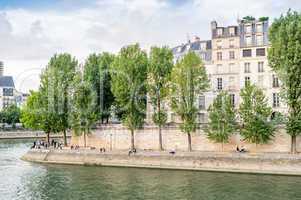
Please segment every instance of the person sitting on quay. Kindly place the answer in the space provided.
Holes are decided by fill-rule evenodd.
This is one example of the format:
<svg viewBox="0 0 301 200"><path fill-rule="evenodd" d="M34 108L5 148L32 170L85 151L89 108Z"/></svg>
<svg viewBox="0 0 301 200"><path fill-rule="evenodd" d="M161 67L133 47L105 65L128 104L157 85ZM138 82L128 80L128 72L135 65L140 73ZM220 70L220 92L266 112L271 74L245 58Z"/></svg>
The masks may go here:
<svg viewBox="0 0 301 200"><path fill-rule="evenodd" d="M236 151L240 153L245 153L246 152L246 148L245 150L244 146L240 146L242 147L240 149L238 145L236 148Z"/></svg>
<svg viewBox="0 0 301 200"><path fill-rule="evenodd" d="M104 148L100 148L100 152L103 153L107 152L106 151L106 149Z"/></svg>
<svg viewBox="0 0 301 200"><path fill-rule="evenodd" d="M130 154L136 154L137 152L136 148L133 149L128 152L129 157L130 156L132 155Z"/></svg>

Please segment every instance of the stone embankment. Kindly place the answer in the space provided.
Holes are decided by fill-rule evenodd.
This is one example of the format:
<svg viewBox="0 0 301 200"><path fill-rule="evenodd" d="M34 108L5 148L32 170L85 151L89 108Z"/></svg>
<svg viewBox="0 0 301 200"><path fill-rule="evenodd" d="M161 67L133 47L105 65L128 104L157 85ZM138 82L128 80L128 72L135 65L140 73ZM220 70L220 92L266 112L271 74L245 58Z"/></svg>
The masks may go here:
<svg viewBox="0 0 301 200"><path fill-rule="evenodd" d="M292 175L301 175L301 155L298 154L294 155L282 153L259 153L255 154L247 153L236 153L196 152L176 152L175 156L165 152L140 151L134 155L129 156L126 151L118 151L102 153L96 150L86 150L82 149L78 150L56 150L58 149L45 150L35 149L30 151L22 157L23 160L33 162L53 164L68 164L81 165L104 166L124 167L147 168L169 169L186 170L212 171L225 172L254 173Z"/></svg>
<svg viewBox="0 0 301 200"><path fill-rule="evenodd" d="M41 139L46 137L46 134L44 132L40 131L0 131L0 139ZM54 135L50 135L50 138L62 138L62 135L60 134L56 134ZM71 137L71 134L67 134L67 137Z"/></svg>

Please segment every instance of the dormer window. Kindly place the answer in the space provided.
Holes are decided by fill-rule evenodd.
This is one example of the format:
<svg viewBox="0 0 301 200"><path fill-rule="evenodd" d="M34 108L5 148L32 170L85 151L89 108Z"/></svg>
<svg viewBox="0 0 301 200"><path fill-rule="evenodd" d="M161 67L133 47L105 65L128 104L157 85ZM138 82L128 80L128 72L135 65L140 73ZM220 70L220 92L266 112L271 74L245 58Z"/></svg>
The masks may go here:
<svg viewBox="0 0 301 200"><path fill-rule="evenodd" d="M251 33L252 31L252 26L250 25L246 25L245 28L245 32L247 33Z"/></svg>
<svg viewBox="0 0 301 200"><path fill-rule="evenodd" d="M223 34L223 29L222 28L218 28L217 30L217 34L218 36L222 36Z"/></svg>
<svg viewBox="0 0 301 200"><path fill-rule="evenodd" d="M256 32L263 32L263 28L262 24L257 24L256 27Z"/></svg>
<svg viewBox="0 0 301 200"><path fill-rule="evenodd" d="M236 28L233 27L229 28L229 32L230 36L234 36L235 34L235 29Z"/></svg>

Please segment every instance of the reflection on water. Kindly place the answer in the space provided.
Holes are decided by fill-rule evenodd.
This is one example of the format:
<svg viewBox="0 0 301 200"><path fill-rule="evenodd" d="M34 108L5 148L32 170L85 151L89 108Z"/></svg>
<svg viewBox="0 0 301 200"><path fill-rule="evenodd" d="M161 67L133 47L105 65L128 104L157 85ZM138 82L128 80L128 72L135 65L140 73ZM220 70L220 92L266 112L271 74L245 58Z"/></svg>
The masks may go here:
<svg viewBox="0 0 301 200"><path fill-rule="evenodd" d="M226 200L254 200L258 199L271 200L288 200L301 199L301 177L258 175L219 173L164 170L144 169L113 168L105 167L89 167L61 165L42 165L29 163L21 161L19 157L27 151L32 142L27 140L16 140L8 141L0 140L0 199L10 200L13 199L43 199L56 200L69 199L73 200L82 199L129 199L133 200L140 199L156 199L160 200L165 199Z"/></svg>

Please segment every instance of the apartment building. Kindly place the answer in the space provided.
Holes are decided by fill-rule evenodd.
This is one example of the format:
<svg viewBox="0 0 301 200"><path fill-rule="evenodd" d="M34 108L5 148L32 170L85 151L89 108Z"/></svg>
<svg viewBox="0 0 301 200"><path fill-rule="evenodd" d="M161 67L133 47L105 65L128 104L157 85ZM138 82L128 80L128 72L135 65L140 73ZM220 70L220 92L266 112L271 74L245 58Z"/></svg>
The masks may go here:
<svg viewBox="0 0 301 200"><path fill-rule="evenodd" d="M196 52L204 62L211 86L208 92L200 95L197 101L199 112L198 123L205 123L208 121L207 110L218 93L223 90L228 92L231 97L232 104L238 109L241 100L239 94L241 89L249 82L255 84L263 89L269 104L275 112L280 112L285 113L287 110L285 105L280 98L280 83L277 76L268 65L267 52L269 44L268 35L269 22L267 18L239 20L236 25L226 26L219 26L216 21L211 22L211 40L201 40L197 36L191 41L173 48L174 60L176 62L183 58L186 53L190 51ZM168 122L180 122L173 112L167 106L168 114ZM147 122L151 122L151 106L148 106Z"/></svg>

